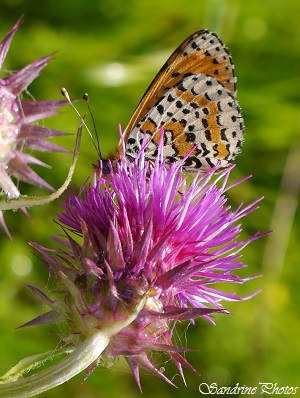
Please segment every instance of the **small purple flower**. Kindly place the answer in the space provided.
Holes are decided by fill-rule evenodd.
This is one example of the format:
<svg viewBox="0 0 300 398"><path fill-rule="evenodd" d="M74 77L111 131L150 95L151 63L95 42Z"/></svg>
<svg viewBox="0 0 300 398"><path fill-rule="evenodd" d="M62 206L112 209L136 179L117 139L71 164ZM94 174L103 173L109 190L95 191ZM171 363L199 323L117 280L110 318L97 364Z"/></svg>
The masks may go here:
<svg viewBox="0 0 300 398"><path fill-rule="evenodd" d="M31 155L24 152L24 149L43 151L65 151L64 149L47 141L47 139L56 136L62 135L65 133L48 128L45 128L31 123L35 122L48 116L55 115L58 108L66 104L66 101L29 101L20 99L20 95L41 72L51 59L51 55L48 55L28 65L19 71L8 76L0 80L0 188L6 196L7 200L19 198L20 194L19 190L10 177L13 177L26 183L42 187L52 191L55 191L49 184L30 168L29 164L37 164L43 166L48 166ZM0 69L4 61L14 35L20 24L21 20L17 22L4 38L0 44ZM10 235L5 224L2 212L0 210L0 226Z"/></svg>
<svg viewBox="0 0 300 398"><path fill-rule="evenodd" d="M172 344L172 332L177 321L187 320L194 322L195 318L202 316L213 323L212 314L216 312L226 312L221 304L223 300L243 300L234 293L225 293L213 287L216 282L242 283L252 278L242 279L233 272L245 266L240 260L240 251L250 242L263 236L257 233L245 241L238 240L241 230L240 219L256 209L258 200L245 207L241 205L233 211L227 203L225 192L242 181L226 186L231 167L213 180L214 169L203 175L196 175L190 184L182 174L180 164L172 164L167 170L162 159L162 141L157 159L153 165L146 162L143 150L132 164L125 158L121 159L116 171L109 176L95 175L93 186L84 185L77 196L74 191L68 193L66 200L63 204L64 210L58 217L64 231L63 237L54 239L65 247L59 250L49 250L35 243L31 244L39 251L41 260L55 280L62 295L61 300L52 300L37 288L30 286L50 307L51 311L29 322L25 326L66 320L69 326L69 334L61 337L66 344L75 343L86 337L91 331L104 329L129 317L143 300L143 306L133 321L113 336L100 356L88 367L86 376L91 373L102 357L113 359L121 355L125 357L140 387L139 368L143 367L171 383L150 361L147 351L165 351L173 361L183 378L182 365L195 371L179 352L185 349ZM76 234L76 241L70 234Z"/></svg>

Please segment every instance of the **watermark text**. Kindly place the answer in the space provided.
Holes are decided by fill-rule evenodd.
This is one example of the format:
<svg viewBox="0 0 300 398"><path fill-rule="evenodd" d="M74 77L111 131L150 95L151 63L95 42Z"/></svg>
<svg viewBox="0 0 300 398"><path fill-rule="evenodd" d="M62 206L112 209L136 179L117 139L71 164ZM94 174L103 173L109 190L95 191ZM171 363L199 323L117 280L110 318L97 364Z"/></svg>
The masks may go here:
<svg viewBox="0 0 300 398"><path fill-rule="evenodd" d="M237 382L235 386L219 386L215 383L207 384L209 383L201 383L199 386L199 392L204 395L267 395L296 395L298 388L298 386L280 386L276 383L264 382L259 382L258 385L252 386L241 385Z"/></svg>

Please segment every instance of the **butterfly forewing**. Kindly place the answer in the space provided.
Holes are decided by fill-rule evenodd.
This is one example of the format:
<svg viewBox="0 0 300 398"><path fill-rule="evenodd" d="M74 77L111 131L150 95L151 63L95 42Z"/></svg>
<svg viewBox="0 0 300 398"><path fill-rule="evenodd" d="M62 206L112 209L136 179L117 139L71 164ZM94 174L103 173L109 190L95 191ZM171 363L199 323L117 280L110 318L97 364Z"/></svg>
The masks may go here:
<svg viewBox="0 0 300 398"><path fill-rule="evenodd" d="M186 171L206 170L218 164L220 168L226 168L233 160L235 156L240 150L243 138L243 122L239 106L236 100L236 91L234 69L228 50L215 34L207 30L201 30L191 35L176 49L163 66L145 93L124 132L126 156L134 159L141 147L141 142L150 142L145 149L147 159L152 160L156 157L158 144L161 128L164 129L164 154L168 164L183 158L193 149L185 163L184 167ZM122 153L121 144L112 159L117 159Z"/></svg>

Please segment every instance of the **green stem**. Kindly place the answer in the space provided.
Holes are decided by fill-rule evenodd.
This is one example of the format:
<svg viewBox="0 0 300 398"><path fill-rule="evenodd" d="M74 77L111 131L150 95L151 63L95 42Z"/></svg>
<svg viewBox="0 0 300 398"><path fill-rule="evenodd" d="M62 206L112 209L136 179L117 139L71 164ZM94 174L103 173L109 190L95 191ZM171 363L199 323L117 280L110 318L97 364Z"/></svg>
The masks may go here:
<svg viewBox="0 0 300 398"><path fill-rule="evenodd" d="M101 354L108 344L110 337L102 331L96 331L88 336L73 352L56 364L48 368L33 375L17 381L0 384L0 397L10 398L15 398L20 397L24 398L34 396L62 384L81 372L94 362Z"/></svg>
<svg viewBox="0 0 300 398"><path fill-rule="evenodd" d="M54 365L46 369L28 377L16 381L0 384L0 397L11 398L25 398L34 396L62 384L81 372L98 359L103 351L107 346L111 337L133 322L144 305L146 297L143 297L138 303L132 314L123 320L115 323L101 330L95 330L91 331L84 341L79 345L66 357Z"/></svg>

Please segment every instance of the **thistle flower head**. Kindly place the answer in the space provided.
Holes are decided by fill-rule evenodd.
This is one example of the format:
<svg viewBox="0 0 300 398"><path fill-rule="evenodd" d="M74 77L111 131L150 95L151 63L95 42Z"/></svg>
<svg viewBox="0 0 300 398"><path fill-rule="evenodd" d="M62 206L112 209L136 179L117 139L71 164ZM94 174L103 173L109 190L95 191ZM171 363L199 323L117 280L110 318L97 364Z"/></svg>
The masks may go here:
<svg viewBox="0 0 300 398"><path fill-rule="evenodd" d="M13 177L26 183L42 187L53 191L53 188L35 172L30 168L29 164L35 164L43 166L48 166L37 159L30 154L24 152L24 149L43 151L65 151L62 148L47 141L47 139L55 136L62 135L63 133L49 128L45 128L31 123L35 122L46 117L56 114L56 109L65 104L65 101L34 101L22 100L20 97L22 93L36 77L40 74L42 69L48 64L51 59L50 54L28 65L19 71L1 79L0 80L0 188L8 200L18 198L20 195L19 189L12 180ZM20 19L12 28L5 37L0 44L0 69L1 69L13 37L20 24ZM2 213L0 213L0 224L5 231L9 234L4 221Z"/></svg>
<svg viewBox="0 0 300 398"><path fill-rule="evenodd" d="M146 353L151 350L167 352L182 375L182 365L194 370L179 352L184 349L172 344L172 332L177 321L188 320L192 322L201 315L213 323L212 313L223 311L222 300L242 300L238 295L226 293L214 288L213 284L221 282L243 283L246 279L242 279L235 274L236 270L245 266L240 260L240 252L247 244L262 235L256 234L246 241L238 240L241 230L240 219L255 209L257 201L246 207L240 206L233 211L226 203L225 191L230 169L225 171L213 181L213 170L204 175L196 175L190 184L182 174L180 165L174 163L167 169L162 158L162 141L160 141L158 159L152 164L146 163L143 149L132 164L125 158L121 159L116 172L111 174L109 180L101 174L96 176L92 185L84 185L77 196L74 190L68 194L63 206L65 211L57 216L65 232L62 238L54 238L65 248L54 251L32 243L39 252L42 261L56 281L62 296L61 300L52 300L36 288L30 287L51 307L51 311L31 321L23 326L67 320L69 327L69 336L61 336L68 344L84 337L92 329L100 329L128 317L143 296L145 300L143 308L133 322L115 335L101 356L111 358L123 355L128 363L139 385L139 367L145 368L171 383L150 361ZM87 371L88 375L99 362L99 358ZM78 237L73 239L72 232Z"/></svg>

